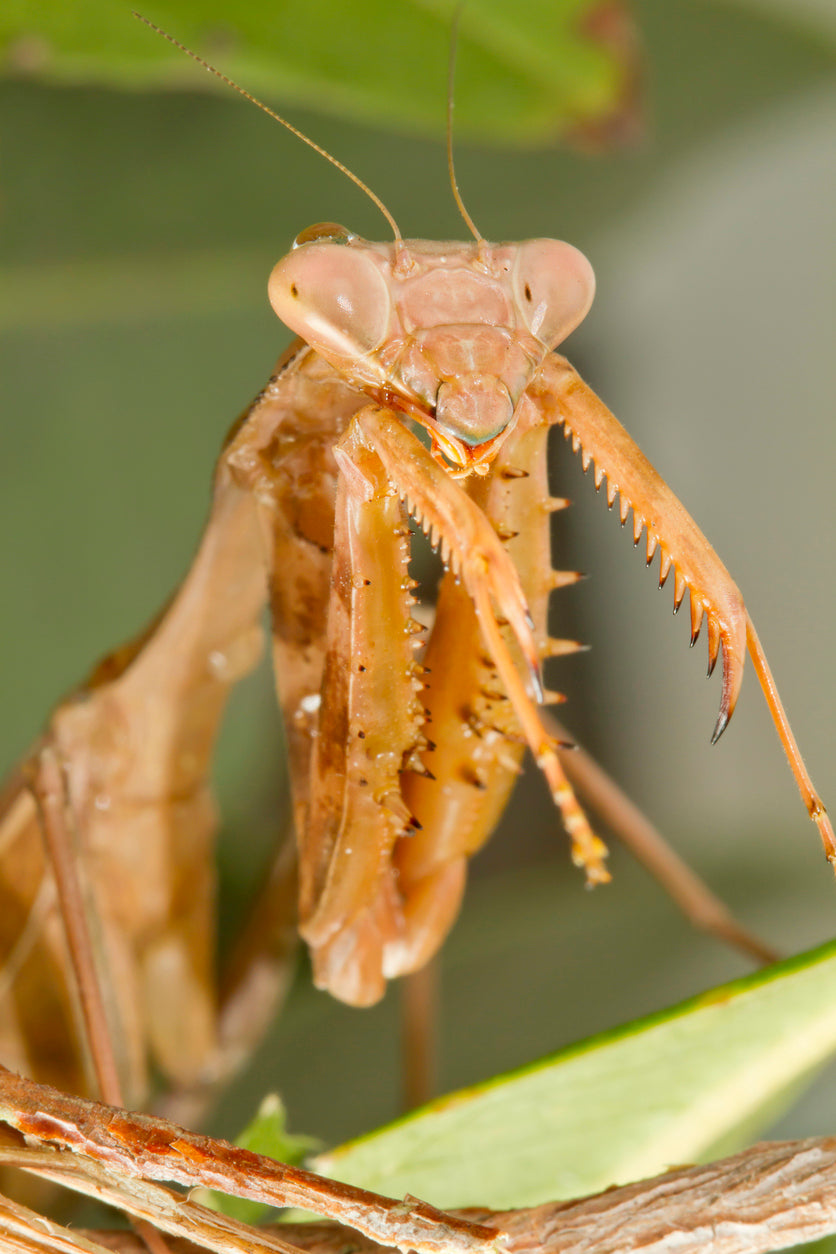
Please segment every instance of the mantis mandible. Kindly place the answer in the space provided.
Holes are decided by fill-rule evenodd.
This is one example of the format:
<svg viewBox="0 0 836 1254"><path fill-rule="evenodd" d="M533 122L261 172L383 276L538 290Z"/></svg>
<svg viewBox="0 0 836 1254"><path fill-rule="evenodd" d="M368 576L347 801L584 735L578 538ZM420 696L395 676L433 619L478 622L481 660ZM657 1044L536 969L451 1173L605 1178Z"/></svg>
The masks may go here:
<svg viewBox="0 0 836 1254"><path fill-rule="evenodd" d="M28 790L12 792L3 849L13 859L52 804L106 862L113 832L133 851L109 870L103 948L137 1003L158 1001L170 1019L152 1015L154 1048L169 1072L187 1078L202 1068L212 1031L204 932L207 906L195 878L213 821L205 779L209 753L228 687L255 659L266 576L275 626L274 654L288 730L301 861L301 927L314 955L318 982L355 1004L378 998L387 978L419 967L439 944L459 907L467 858L489 834L512 787L525 744L532 749L567 823L575 858L593 882L606 878L602 848L566 782L552 738L539 713L541 660L574 647L546 635L548 593L574 577L551 571L548 531L549 498L543 452L550 427L562 427L626 521L632 508L636 539L645 534L649 559L659 548L662 578L675 570L675 601L690 591L693 631L706 619L710 661L724 660L718 736L734 709L748 645L808 808L832 857L833 835L802 765L741 597L717 556L621 427L554 349L585 314L593 294L592 271L575 248L552 240L492 246L478 235L467 245L368 244L338 227L304 231L270 284L276 310L308 343L292 348L229 442L219 465L214 509L200 554L181 592L149 635L98 671L82 698L58 711L34 769L40 816ZM409 513L429 531L448 567L430 643L416 660L407 562ZM126 868L173 859L164 843L172 831L189 850L186 872L172 872L165 909L135 921L136 942L119 939L115 924L133 923ZM184 1056L175 1017L189 1015L193 1057ZM428 451L405 426L410 420L427 430ZM41 881L32 867L26 891Z"/></svg>

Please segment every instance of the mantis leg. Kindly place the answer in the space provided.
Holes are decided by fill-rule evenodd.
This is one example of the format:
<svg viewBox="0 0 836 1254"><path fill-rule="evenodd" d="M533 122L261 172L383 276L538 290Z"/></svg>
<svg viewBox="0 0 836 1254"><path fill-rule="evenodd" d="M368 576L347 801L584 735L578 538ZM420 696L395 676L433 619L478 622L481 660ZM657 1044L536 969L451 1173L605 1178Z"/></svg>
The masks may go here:
<svg viewBox="0 0 836 1254"><path fill-rule="evenodd" d="M55 711L43 741L28 765L44 816L53 814L56 838L63 840L69 865L83 867L86 927L108 1006L112 1037L126 1050L120 1069L125 1100L137 1100L144 1089L145 1047L149 1037L159 1066L179 1084L194 1082L214 1045L212 841L216 811L206 782L214 740L231 683L254 664L260 651L259 613L265 594L263 570L248 554L258 543L252 504L224 472L218 480L212 514L199 552L185 583L161 617L139 641L104 660L85 687ZM53 1075L54 1060L62 1054L52 1043L51 1032L73 1034L74 979L67 970L63 929L54 911L45 920L38 942L24 959L10 996L26 1047L26 1065L40 1075ZM3 821L11 835L1 858L5 922L22 923L21 911L38 896L31 891L50 871L52 856L44 858L38 836L41 819L28 790L10 794ZM70 1089L84 1088L84 1079L67 1053L60 1079ZM43 993L46 984L57 1014L45 1021Z"/></svg>
<svg viewBox="0 0 836 1254"><path fill-rule="evenodd" d="M208 780L215 740L231 686L256 663L262 644L261 612L268 594L257 497L231 453L257 452L294 414L307 385L292 353L236 430L218 468L212 510L194 564L169 605L141 638L106 658L79 692L55 711L44 739L44 749L56 763L64 792L70 856L82 866L89 886L87 926L109 1009L113 1036L127 1051L119 1072L126 1101L139 1102L145 1089L146 1050L178 1089L204 1089L238 1066L264 1017L263 1007L280 995L285 980L275 973L287 967L292 869L280 856L268 883L273 922L257 911L260 937L249 936L227 981L223 1005L215 993L213 840L217 815ZM79 1029L62 923L53 905L35 928L26 926L51 870L41 844L39 814L22 772L4 793L0 810L0 972L11 957L17 972L0 990L0 1028L5 1058L69 1091L84 1091L84 1027ZM36 747L28 775L38 777L42 750ZM257 983L260 1015L247 1014ZM24 932L25 953L16 939Z"/></svg>
<svg viewBox="0 0 836 1254"><path fill-rule="evenodd" d="M415 969L437 948L457 910L464 881L465 856L488 836L506 799L525 741L532 745L569 820L579 814L583 832L573 831L575 857L601 878L603 845L590 833L522 678L533 655L536 667L549 644L533 624L515 565L485 513L439 466L394 412L370 407L355 415L334 451L342 473L337 494L334 568L319 733L312 766L311 804L302 852L302 933L313 950L317 981L348 1001L375 1000L382 992L384 978ZM434 540L451 571L434 635L440 653L454 643L452 670L466 678L460 686L450 668L440 667L437 695L424 709L416 696L428 679L411 660L406 534L400 498ZM459 703L463 693L502 729L485 726L491 762L473 756L474 718L468 706L448 713L445 702ZM413 774L437 800L426 808L426 833L409 808ZM462 783L474 818L464 825L461 805L448 821L451 787ZM538 569L542 623L553 575ZM478 777L504 756L506 771L494 785ZM519 474L503 463L497 480L499 496ZM448 741L458 733L470 737L470 756ZM548 503L539 498L531 508L547 519ZM510 713L491 714L488 707L506 702ZM465 770L477 778L463 779L455 776ZM424 717L432 719L423 736Z"/></svg>
<svg viewBox="0 0 836 1254"><path fill-rule="evenodd" d="M412 582L408 575L409 535L405 512L362 425L363 410L351 423L334 450L340 473L337 487L332 580L325 643L326 650L317 735L311 764L310 803L304 828L300 832L300 930L312 950L315 981L355 1005L377 1000L385 989L385 949L399 938L403 923L389 856L396 840L412 824L398 782L405 764L421 743L423 673L413 658L419 627L411 620Z"/></svg>
<svg viewBox="0 0 836 1254"><path fill-rule="evenodd" d="M488 838L500 815L518 772L524 746L521 730L481 641L478 621L466 591L448 574L444 579L425 661L427 672L425 700L431 715L430 734L438 742L420 755L431 775L404 772L403 796L423 827L407 840L399 840L395 853L412 949L404 961L404 969L417 969L434 950L455 917L455 901L442 918L443 899L434 892L435 880L458 866L463 884L467 858ZM532 617L540 657L563 656L581 647L573 641L548 638L546 627L549 592L573 581L573 573L551 571L549 515L567 503L548 494L546 445L553 411L527 405L487 478L467 480L465 486L490 520L517 567ZM724 905L675 854L647 820L587 754L574 749L559 750L562 765L580 797L655 875L695 926L708 930L761 962L775 961L775 952L738 924ZM542 721L557 742L569 734L547 713Z"/></svg>
<svg viewBox="0 0 836 1254"><path fill-rule="evenodd" d="M421 830L398 844L395 857L410 926L402 960L404 970L416 969L429 957L454 921L459 897L437 891L455 875L458 894L463 890L467 860L489 837L500 817L520 770L526 743L522 728L483 637L480 622L467 589L450 571L442 581L434 624L426 653L427 687L425 694L432 746L420 754L426 773L405 772L402 783L405 800L421 823ZM566 502L549 496L546 447L550 425L530 406L506 441L487 477L468 479L463 486L484 514L517 570L532 621L535 646L540 660L578 648L573 642L550 639L546 630L550 591L573 581L575 575L551 570L550 514ZM500 632L513 656L516 644L508 626Z"/></svg>
<svg viewBox="0 0 836 1254"><path fill-rule="evenodd" d="M608 503L612 506L619 495L622 524L632 508L634 537L637 544L645 532L648 565L659 548L661 584L674 568L676 608L690 591L692 643L697 639L704 616L707 622L710 675L722 645L723 679L720 711L712 738L716 742L730 719L740 690L747 647L808 814L817 825L828 860L836 867L836 838L822 802L806 770L758 638L737 587L711 545L623 427L565 359L553 353L529 390L530 401L554 424L562 425L574 448L581 451L584 468L593 463L595 488L600 488L606 476Z"/></svg>
<svg viewBox="0 0 836 1254"><path fill-rule="evenodd" d="M726 905L676 852L650 820L593 758L579 746L560 753L563 765L578 795L586 806L652 875L694 927L723 941L760 965L778 961L781 955L738 921ZM558 721L547 714L545 720L558 738L567 734Z"/></svg>
<svg viewBox="0 0 836 1254"><path fill-rule="evenodd" d="M535 701L545 697L539 679L541 651L552 652L549 641L539 642L517 568L504 545L515 538L512 530L503 540L481 509L435 463L416 440L414 448L403 448L403 428L400 436L390 429L377 435L376 446L394 485L431 538L437 538L441 555L473 602L484 646L515 713L523 737L544 774L571 840L573 860L585 869L589 883L604 882L609 878L604 866L606 847L593 833L576 800L558 758L556 748L543 725ZM566 581L547 565L539 574L544 590ZM509 647L503 634L506 624L514 648ZM548 502L541 502L540 509L549 509Z"/></svg>

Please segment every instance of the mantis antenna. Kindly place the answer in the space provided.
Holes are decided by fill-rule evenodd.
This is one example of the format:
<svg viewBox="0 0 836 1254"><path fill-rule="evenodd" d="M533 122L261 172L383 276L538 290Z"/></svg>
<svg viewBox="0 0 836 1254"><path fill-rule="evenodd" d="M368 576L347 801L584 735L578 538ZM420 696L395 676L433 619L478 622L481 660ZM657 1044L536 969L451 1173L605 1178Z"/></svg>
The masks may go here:
<svg viewBox="0 0 836 1254"><path fill-rule="evenodd" d="M446 136L448 172L453 196L462 218L479 245L484 245L485 241L464 204L456 178L453 151L453 121L455 72L459 25L461 16L466 0L459 0L452 22L448 71L447 116Z"/></svg>
<svg viewBox="0 0 836 1254"><path fill-rule="evenodd" d="M173 36L136 10L132 15L227 85L279 123L340 171L367 195L384 216L392 231L399 250L403 243L402 235L393 216L382 201L355 173L290 122ZM469 220L459 198L454 179L454 193L467 222L475 230Z"/></svg>

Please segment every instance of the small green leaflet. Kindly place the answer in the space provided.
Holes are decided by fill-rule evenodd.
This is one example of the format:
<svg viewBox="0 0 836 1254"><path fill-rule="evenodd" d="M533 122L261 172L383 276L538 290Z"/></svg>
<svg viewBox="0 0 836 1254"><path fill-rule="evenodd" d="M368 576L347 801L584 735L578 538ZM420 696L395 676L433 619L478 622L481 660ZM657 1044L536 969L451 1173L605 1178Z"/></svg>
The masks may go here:
<svg viewBox="0 0 836 1254"><path fill-rule="evenodd" d="M270 1093L263 1100L256 1115L236 1140L236 1144L255 1153L268 1155L290 1165L299 1164L314 1150L320 1147L321 1142L312 1137L290 1134L286 1127L286 1111L278 1094ZM195 1190L194 1197L209 1207L245 1223L256 1224L270 1213L271 1208L258 1202L226 1195L212 1190Z"/></svg>

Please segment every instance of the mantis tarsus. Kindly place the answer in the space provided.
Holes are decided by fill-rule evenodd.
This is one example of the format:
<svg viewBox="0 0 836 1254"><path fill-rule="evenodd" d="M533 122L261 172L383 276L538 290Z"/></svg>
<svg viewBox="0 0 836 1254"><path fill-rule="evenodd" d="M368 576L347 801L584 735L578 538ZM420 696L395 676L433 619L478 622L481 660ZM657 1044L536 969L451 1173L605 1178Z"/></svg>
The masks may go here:
<svg viewBox="0 0 836 1254"><path fill-rule="evenodd" d="M190 1026L190 1037L194 1043L194 1059L183 1057L181 1046L182 1036L178 1030L172 1033L171 1040L177 1040L178 1044L176 1050L168 1041L157 1039L156 1046L158 1056L163 1056L170 1071L180 1069L183 1082L188 1083L196 1067L199 1072L208 1051L207 1043L212 1035L211 1014L208 999L202 989L201 980L194 985L194 996L191 1001L181 993L183 984L179 981L184 972L175 968L186 968L186 975L191 964L199 967L208 965L208 960L205 953L198 959L194 958L194 950L190 950L191 958L184 958L184 949L170 943L171 937L167 937L165 943L146 945L143 961L146 970L142 978L152 984L157 998L163 1000L161 991L166 985L164 974L166 970L177 977L171 982L168 1004L169 1011L175 1002L182 998L180 1009L185 1020L187 1015ZM470 576L471 582L466 595L452 587L444 594L446 600L442 605L440 624L435 638L436 642L435 648L441 655L433 665L431 658L427 660L432 674L437 677L442 674L447 650L444 646L444 640L453 638L457 641L464 635L466 623L474 642L472 653L480 666L494 669L498 659L502 660L500 669L504 666L503 677L505 686L515 689L519 711L523 711L528 722L530 733L529 739L536 738L539 734L536 721L532 719L531 708L525 695L523 683L514 676L518 673L509 666L495 632L492 637L493 650L489 666L484 660L484 654L478 654L480 636L469 607L472 596L480 600L483 619L490 621L490 615L485 598L484 583L479 576ZM214 530L213 536L222 535L223 541L228 547L228 551L221 554L218 560L234 566L240 581L232 597L225 591L224 598L230 603L230 611L241 614L242 618L252 617L249 612L261 595L261 567L248 566L247 561L239 561L238 542L249 551L255 551L252 546L257 546L256 523L251 519L240 522L240 532L236 532L237 522ZM501 799L498 795L503 793L510 785L515 768L512 759L519 753L513 733L510 746L501 742L495 745L497 761L500 755L507 761L499 761L499 766L508 773L504 779L497 770L495 761L468 763L469 778L461 778L467 796L477 801L482 817L482 827L485 832L491 827L491 818L487 817L489 804L500 807ZM338 443L343 422L353 408L360 409L364 403L361 397L348 397L348 391L339 384L334 384L327 372L320 376L316 373L323 368L317 363L313 363L308 355L298 352L289 359L280 382L275 385L275 394L271 393L267 398L265 413L273 399L279 401L279 388L285 389L295 386L302 390L309 386L313 392L331 392L335 390L340 393L339 401L343 408L339 420L335 420L332 432L328 435L328 442ZM193 640L196 651L203 650L203 656L209 658L218 689L205 694L210 706L220 702L226 682L233 680L240 671L246 668L252 656L251 650L255 636L245 634L240 637L239 646L234 650L224 647L212 647L225 644L223 640ZM346 438L351 442L342 447L339 455L342 459L343 481L354 493L350 492L345 505L346 514L350 513L362 495L358 496L356 479L358 466L369 453L373 458L379 455L383 446L384 433L377 428L370 433L363 427ZM285 682L284 699L293 711L299 711L313 719L316 715L316 700L320 693L320 686L317 679L305 674L298 666L290 667L286 665L280 668L283 675L290 674L294 676L292 683L298 684L298 691L294 692L292 687ZM248 447L241 428L235 455L238 460L230 461L242 483L249 475L251 484L256 478L263 492L259 502L265 512L273 508L267 496L274 486L259 478L264 472L264 466L259 464L256 454L264 451L256 447ZM378 959L370 963L375 969L371 983L363 985L363 992L352 991L347 985L343 985L343 995L351 996L355 1000L367 1000L380 991L383 969L388 961L392 970L399 965L405 967L419 962L424 955L419 945L415 951L399 958L391 955L382 962ZM454 871L445 870L446 881L436 887L440 890L430 901L431 908L449 916L454 912L461 886L463 870L463 859L459 858ZM400 838L401 825L409 823L410 796L404 799L405 810L401 808L401 804L398 800L399 789L381 786L378 790L389 802L380 810L381 797L375 798L375 813L380 815L384 811L394 816L394 820L385 820L393 825L389 839ZM527 468L509 461L504 468L508 477L503 477L501 460L493 463L495 470L474 488L475 495L483 500L486 493L504 481L510 495L512 485L521 486L516 481L525 477L516 475L516 471ZM308 907L310 916L305 925L310 939L321 951L329 942L326 934L333 925L334 912L344 910L343 906L329 905L323 916L317 917L313 906ZM309 251L305 254L297 251L296 256L314 256L317 249L323 250L333 244L340 249L340 255L343 259L356 247L359 256L360 242L327 231L322 233L321 238L308 238L304 245ZM340 675L348 673L348 660L338 652L344 644L344 637L340 637L336 627L336 617L333 613L331 619L333 634L331 655L333 659L326 694L334 694ZM392 436L395 441L394 450L391 454L393 460L390 470L385 471L385 485L397 480L397 469L410 456L421 457L412 444L403 445L396 428L392 428ZM440 831L430 822L423 822L423 830L427 835L408 837L408 844L402 845L404 862L419 861L421 848L432 847L431 833ZM115 805L119 804L118 795L114 789L100 789L92 799L92 804L103 824L113 821ZM397 246L394 254L388 255L379 247L374 255L385 260L379 264L391 266L396 270L400 267L406 271L422 251L413 245L405 245L399 261ZM434 485L427 500L432 506L436 495L447 493L437 465L433 466L425 459L420 470L420 485ZM485 274L491 265L486 261L488 246L478 240L476 245L468 245L466 251L461 254L474 267L475 272ZM386 386L378 379L372 382L373 394L378 402L382 402L387 410L391 402L399 413L404 406L405 399L402 393L396 397L390 394ZM537 542L537 561L532 561L531 579L535 578L538 571L542 574L549 569L547 538L544 532L540 532ZM560 379L553 377L551 395L558 395L562 387L571 390L581 386L575 383L575 378L567 368L550 362L551 369L560 373ZM319 901L323 890L315 883L323 873L315 868L314 859L309 857L305 863L314 887L308 888L309 896L315 901ZM204 929L206 920L197 920L196 916L181 917L181 939ZM329 541L327 519L327 512L321 514L317 508L315 526L323 532L323 544L313 544L314 550L327 549ZM542 604L534 617L540 620L536 630L538 637L538 653L545 647L545 600L541 597ZM319 562L322 568L317 573L323 584L327 581L327 553L317 553L312 551L310 555L311 569ZM329 463L319 468L325 472L319 476L318 483L325 496L329 496L331 487L329 476L333 476L334 466ZM628 497L634 504L644 499L641 494L646 488L646 476L638 475L635 488L626 489ZM393 650L400 650L403 642L388 632L384 635L374 634L375 657L380 652L384 638L390 640ZM396 513L398 508L393 498L387 497L388 487L384 486L382 493L378 493L382 510L391 510ZM552 782L556 792L561 790L560 780L554 774L554 761L545 749L540 755L553 774ZM335 722L339 722L340 712L329 698L324 704L322 718L331 717ZM210 621L207 630L223 635L223 625L214 606L214 612L208 616ZM448 694L453 690L446 686L459 678L468 681L458 668L452 667L443 683ZM426 403L419 403L417 407L413 396L406 407L419 417L427 418ZM536 514L540 509L540 501L535 493L525 497L525 508ZM408 703L414 699L405 688L403 709L394 708L399 715L405 709L408 715L407 721L420 712L409 709ZM455 445L450 444L450 428L445 431L436 431L436 438L441 442L447 441L446 451L455 453ZM596 461L612 474L612 461L607 465L608 449L602 445ZM521 614L517 613L517 640L526 644L526 627ZM413 792L431 788L431 784L438 783L438 779L424 784L411 780L404 785ZM91 711L91 703L82 703L68 718L76 716L83 720ZM533 459L531 468L526 470L529 481L541 472L542 459ZM176 825L181 835L190 828L190 820L184 820L183 813L178 813ZM548 403L548 397L542 385L537 383L530 394ZM107 715L111 726L117 726L119 721L118 702ZM203 832L208 822L208 814L204 812L199 816L194 829ZM283 605L279 604L277 618L279 624L291 621L292 613L282 613ZM519 612L519 602L513 594L507 607L512 612L506 615L513 620L515 608ZM521 548L514 538L506 535L507 546L504 551L512 552ZM297 785L305 774L305 769L297 759L294 769ZM563 261L580 266L574 259L576 255L564 246ZM398 542L406 538L396 536L395 532L403 523L395 523L390 533L397 549L401 547ZM582 822L571 810L588 850L590 849L589 838L581 826ZM191 869L200 865L205 852L197 850L195 860L189 864ZM181 674L183 686L187 688L193 683L194 674ZM407 751L411 755L420 745L403 745L399 751L402 757ZM137 857L150 860L149 846L146 841ZM601 871L593 855L588 858L594 875L600 875ZM205 809L206 799L202 792L196 799L196 810ZM350 539L346 539L340 546L340 554L344 556L350 550ZM429 933L437 937L443 925L440 921L430 927ZM453 508L461 504L460 497L451 491L449 499ZM451 535L449 527L446 536L448 542L453 543L459 534L458 525ZM287 592L276 582L276 598L280 602ZM726 693L727 705L731 705L734 684L730 682ZM150 738L141 733L136 738L153 750ZM380 669L388 689L390 671L388 667ZM730 653L734 656L739 652L740 642L739 638L731 646ZM619 479L621 488L625 488L625 476L617 469L614 476ZM99 692L105 702L109 698L110 690L100 687ZM587 280L583 277L584 272L580 269L578 283L582 290ZM307 751L304 745L297 750L298 759L305 758ZM347 583L357 578L371 578L371 576L358 576L353 568ZM586 393L582 393L583 404L588 408L592 403ZM469 720L466 728L472 733L480 729ZM144 921L141 926L146 933L155 926ZM193 870L189 870L189 891L195 890L192 880ZM509 524L499 523L506 532L517 529ZM474 462L481 468L487 465L487 457L483 462L477 457ZM369 739L368 730L360 725L358 733L365 732L363 739ZM128 825L123 814L119 821L119 826L124 829ZM542 483L539 490L540 499L545 496L545 487ZM355 974L351 977L355 982L355 988L360 988L356 981L361 978ZM491 791L496 789L497 799L491 801ZM530 592L527 599L533 604L535 596ZM404 664L404 658L399 655L397 666ZM444 615L453 626L444 626ZM133 1039L128 1032L122 1036L129 1041ZM141 685L147 693L152 690L148 685ZM400 728L401 732L408 737L408 729ZM584 850L580 846L578 855L583 858ZM128 798L130 808L130 792L121 795ZM467 448L478 447L466 441ZM123 956L122 961L130 966L129 960ZM276 567L281 571L282 563L280 559ZM301 810L305 801L298 801L298 805ZM737 627L738 638L740 633L740 624L738 620ZM342 882L339 891L347 891ZM538 436L545 439L545 429ZM141 1065L134 1058L134 1068ZM456 268L463 269L459 262L454 264ZM227 501L225 508L234 511ZM284 535L291 534L293 528L289 528ZM407 950L410 944L403 941L403 945ZM502 458L501 451L497 449L497 457ZM273 465L278 467L278 459L274 459ZM731 668L728 673L730 677L735 674ZM439 715L435 720L438 724L442 719ZM545 742L538 742L538 747L542 748ZM320 604L324 599L320 592L319 597ZM331 981L329 977L322 975L322 979ZM427 739L432 739L431 734L425 733ZM617 465L628 466L629 461ZM103 826L99 829L100 833L107 829ZM502 692L498 688L497 693L501 698ZM375 473L380 477L379 466ZM173 789L178 793L187 790ZM376 702L383 698L378 694ZM413 678L420 679L420 675L416 674ZM582 438L582 443L587 444L587 440ZM731 627L728 639L732 638ZM170 685L171 681L167 679L165 684ZM121 960L117 956L116 966ZM131 710L137 708L131 703ZM416 875L416 882L422 877ZM252 418L257 418L254 410ZM671 503L666 500L666 508ZM143 699L138 694L137 701ZM481 723L488 726L482 718ZM453 250L447 250L450 256ZM387 740L390 735L387 728ZM439 262L438 269L443 268ZM373 416L368 415L370 422ZM134 675L139 673L135 668ZM335 742L340 741L337 735ZM491 639L487 643L491 647ZM327 856L325 862L330 862ZM171 696L170 690L166 695Z"/></svg>

